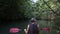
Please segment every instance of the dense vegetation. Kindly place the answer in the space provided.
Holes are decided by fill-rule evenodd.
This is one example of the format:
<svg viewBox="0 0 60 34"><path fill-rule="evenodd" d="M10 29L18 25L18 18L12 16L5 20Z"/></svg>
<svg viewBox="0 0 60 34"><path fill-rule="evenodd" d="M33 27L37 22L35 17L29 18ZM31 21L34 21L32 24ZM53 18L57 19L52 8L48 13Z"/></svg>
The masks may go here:
<svg viewBox="0 0 60 34"><path fill-rule="evenodd" d="M60 0L38 0L35 2L34 2L30 0L0 0L0 20L2 21L9 20L13 20L22 19L34 17L38 19L42 18L43 19L51 19L49 20L55 19L53 20L56 26L57 28L57 25L59 29L60 25L59 23L60 21L60 16L59 18L60 14Z"/></svg>

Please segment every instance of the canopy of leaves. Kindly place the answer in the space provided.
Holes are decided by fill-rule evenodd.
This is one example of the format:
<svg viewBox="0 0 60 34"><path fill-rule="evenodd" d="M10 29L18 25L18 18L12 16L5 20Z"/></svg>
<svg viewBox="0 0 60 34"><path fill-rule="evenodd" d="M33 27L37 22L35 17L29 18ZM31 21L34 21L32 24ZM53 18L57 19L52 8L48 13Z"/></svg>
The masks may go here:
<svg viewBox="0 0 60 34"><path fill-rule="evenodd" d="M47 17L50 18L52 17L53 19L55 15L56 17L57 15L60 16L60 1L58 0L39 0L35 2L33 2L30 0L0 0L0 18L3 19L7 19L5 20L13 19L11 20L15 19L24 18L22 19L27 18L32 18L33 17L38 18L42 18L47 19Z"/></svg>

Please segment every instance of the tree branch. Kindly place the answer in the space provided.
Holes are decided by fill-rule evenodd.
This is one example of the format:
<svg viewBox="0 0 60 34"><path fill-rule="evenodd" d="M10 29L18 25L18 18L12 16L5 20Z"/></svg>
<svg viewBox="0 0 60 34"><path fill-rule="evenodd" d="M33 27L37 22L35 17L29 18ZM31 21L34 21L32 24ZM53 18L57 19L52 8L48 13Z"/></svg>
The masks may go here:
<svg viewBox="0 0 60 34"><path fill-rule="evenodd" d="M50 8L53 13L57 15L59 15L46 3L48 2L46 2L43 0L43 1L48 7L49 8Z"/></svg>

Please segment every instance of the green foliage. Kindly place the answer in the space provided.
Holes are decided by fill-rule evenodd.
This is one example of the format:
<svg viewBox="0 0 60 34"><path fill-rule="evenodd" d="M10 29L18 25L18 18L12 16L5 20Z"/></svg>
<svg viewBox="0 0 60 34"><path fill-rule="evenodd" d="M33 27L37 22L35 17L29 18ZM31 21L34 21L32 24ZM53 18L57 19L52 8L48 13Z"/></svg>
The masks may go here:
<svg viewBox="0 0 60 34"><path fill-rule="evenodd" d="M60 22L59 24L60 20L60 17L57 17L53 20L55 20L55 24L58 26L60 26Z"/></svg>
<svg viewBox="0 0 60 34"><path fill-rule="evenodd" d="M1 8L0 9L1 18L13 19L20 18L29 18L33 17L38 18L47 18L48 15L51 15L46 13L51 13L60 15L60 3L56 1L59 1L57 0L39 0L35 3L31 2L33 1L27 0L0 0L1 3L0 4ZM57 10L58 10L58 11L57 12Z"/></svg>
<svg viewBox="0 0 60 34"><path fill-rule="evenodd" d="M60 0L56 0L59 2L60 4Z"/></svg>
<svg viewBox="0 0 60 34"><path fill-rule="evenodd" d="M39 17L47 18L47 14L48 12L52 11L52 13L56 14L57 13L58 14L58 12L56 12L58 7L57 5L57 1L56 0L38 0L36 3L33 3L32 1L29 0L21 0L21 1L19 0L17 3L19 7L19 10L18 10L20 14L22 14L25 15L26 18L31 18L31 17L39 18ZM44 2L44 1L46 1ZM46 3L45 3L46 2Z"/></svg>
<svg viewBox="0 0 60 34"><path fill-rule="evenodd" d="M0 20L7 20L12 19L16 19L18 6L17 5L16 0L0 0Z"/></svg>

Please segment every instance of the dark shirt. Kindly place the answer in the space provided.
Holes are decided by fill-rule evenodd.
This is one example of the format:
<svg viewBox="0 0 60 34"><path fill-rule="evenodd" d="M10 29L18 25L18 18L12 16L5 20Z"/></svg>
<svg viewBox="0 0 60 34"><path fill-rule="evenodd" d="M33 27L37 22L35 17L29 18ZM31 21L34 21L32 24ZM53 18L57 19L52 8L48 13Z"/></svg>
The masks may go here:
<svg viewBox="0 0 60 34"><path fill-rule="evenodd" d="M29 27L28 34L38 34L38 29L37 24L33 24L31 23Z"/></svg>

